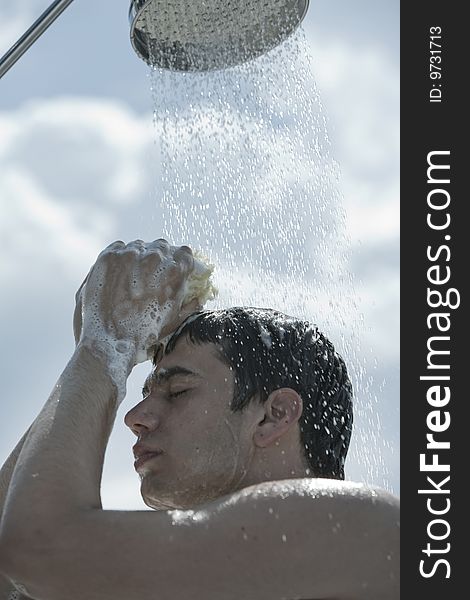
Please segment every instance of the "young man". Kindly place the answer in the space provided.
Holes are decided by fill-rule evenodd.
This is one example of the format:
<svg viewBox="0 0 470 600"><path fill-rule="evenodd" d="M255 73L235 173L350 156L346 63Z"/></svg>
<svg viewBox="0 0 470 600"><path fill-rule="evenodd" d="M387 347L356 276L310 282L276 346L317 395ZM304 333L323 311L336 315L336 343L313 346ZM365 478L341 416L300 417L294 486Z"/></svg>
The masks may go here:
<svg viewBox="0 0 470 600"><path fill-rule="evenodd" d="M196 600L265 599L398 599L398 501L384 491L342 481L352 422L351 389L344 364L331 345L314 327L271 310L233 309L202 312L196 302L184 303L184 291L194 263L189 247L172 248L162 239L151 244L115 242L99 256L78 294L75 318L77 349L41 413L25 437L9 486L0 529L0 571L23 595L41 599L140 600L191 598ZM144 399L126 415L126 423L138 437L134 450L143 499L158 512L102 511L100 485L105 450L118 405L124 399L126 378L141 356L157 351L154 367L144 386Z"/></svg>

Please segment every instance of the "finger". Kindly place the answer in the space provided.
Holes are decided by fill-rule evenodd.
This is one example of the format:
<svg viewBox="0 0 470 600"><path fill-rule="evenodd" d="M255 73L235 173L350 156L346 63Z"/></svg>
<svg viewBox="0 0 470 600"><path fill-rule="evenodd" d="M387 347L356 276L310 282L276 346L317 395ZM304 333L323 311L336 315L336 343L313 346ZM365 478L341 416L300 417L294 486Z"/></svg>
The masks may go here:
<svg viewBox="0 0 470 600"><path fill-rule="evenodd" d="M156 269L161 265L162 261L162 257L160 252L156 251L150 252L148 251L144 254L143 254L139 262L139 266L141 270L145 275L154 274Z"/></svg>
<svg viewBox="0 0 470 600"><path fill-rule="evenodd" d="M179 250L183 251L193 256L193 252L191 248L189 246L183 245L179 247Z"/></svg>
<svg viewBox="0 0 470 600"><path fill-rule="evenodd" d="M191 271L191 267L186 260L182 261L181 260L177 262L173 261L166 266L164 273L165 280L172 289L174 294L174 298L179 300L180 306L183 299L183 293L185 289L185 283L188 279Z"/></svg>
<svg viewBox="0 0 470 600"><path fill-rule="evenodd" d="M148 249L155 249L166 250L166 251L170 248L170 244L167 240L163 238L158 238L160 239L155 240L148 244L147 245Z"/></svg>
<svg viewBox="0 0 470 600"><path fill-rule="evenodd" d="M119 240L114 242L109 245L101 252L99 256L101 256L105 254L111 253L119 249L123 249L126 245L123 241Z"/></svg>
<svg viewBox="0 0 470 600"><path fill-rule="evenodd" d="M158 255L162 261L164 261L171 258L171 247L167 240L160 238L161 239L155 240L147 245L147 252L152 252Z"/></svg>
<svg viewBox="0 0 470 600"><path fill-rule="evenodd" d="M147 250L147 246L145 242L144 241L139 239L131 242L127 244L126 249L132 249L138 251L139 253L143 253Z"/></svg>
<svg viewBox="0 0 470 600"><path fill-rule="evenodd" d="M147 251L142 257L139 262L139 272L146 290L153 293L156 287L158 286L159 276L162 270L161 266L162 264L162 259L161 252L157 251L149 252Z"/></svg>
<svg viewBox="0 0 470 600"><path fill-rule="evenodd" d="M192 271L194 267L194 259L192 251L189 247L185 246L181 246L174 251L173 257L174 261L178 264L182 266L184 271L188 273Z"/></svg>

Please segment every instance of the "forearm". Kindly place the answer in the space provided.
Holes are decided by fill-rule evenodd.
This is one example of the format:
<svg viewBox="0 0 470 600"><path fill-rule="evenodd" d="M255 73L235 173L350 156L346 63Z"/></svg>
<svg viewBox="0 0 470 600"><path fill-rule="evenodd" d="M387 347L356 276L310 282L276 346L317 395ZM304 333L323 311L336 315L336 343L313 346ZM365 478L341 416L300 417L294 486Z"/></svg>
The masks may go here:
<svg viewBox="0 0 470 600"><path fill-rule="evenodd" d="M25 441L31 429L32 425L23 436L5 462L0 471L0 522L6 498L12 475L18 458Z"/></svg>
<svg viewBox="0 0 470 600"><path fill-rule="evenodd" d="M0 522L2 516L8 490L12 476L16 463L25 441L31 429L32 425L23 436L5 462L0 471ZM16 600L20 600L27 597L21 595L16 591L12 582L5 576L0 573L0 600L8 600L16 596Z"/></svg>
<svg viewBox="0 0 470 600"><path fill-rule="evenodd" d="M109 376L106 361L96 356L87 347L79 346L60 378L43 409L27 435L13 475L0 529L0 544L4 550L12 544L31 547L34 541L40 546L59 523L74 517L82 510L101 508L100 487L105 450L117 411L116 390ZM35 539L30 539L32 530L38 533Z"/></svg>

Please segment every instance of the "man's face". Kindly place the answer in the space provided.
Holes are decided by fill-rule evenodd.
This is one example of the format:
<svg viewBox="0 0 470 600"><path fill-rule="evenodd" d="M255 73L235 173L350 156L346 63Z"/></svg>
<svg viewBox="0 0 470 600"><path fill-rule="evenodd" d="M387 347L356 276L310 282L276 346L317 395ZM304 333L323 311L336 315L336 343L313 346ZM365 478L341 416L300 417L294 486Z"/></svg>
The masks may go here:
<svg viewBox="0 0 470 600"><path fill-rule="evenodd" d="M217 357L214 344L195 345L181 337L171 353L163 357L144 383L144 399L126 415L125 422L139 438L138 442L151 451L159 449L162 453L137 467L141 482L141 493L146 504L156 509L181 508L190 508L234 491L240 488L254 453L252 438L253 426L253 415L249 407L243 412L232 413L230 405L234 392L234 372Z"/></svg>

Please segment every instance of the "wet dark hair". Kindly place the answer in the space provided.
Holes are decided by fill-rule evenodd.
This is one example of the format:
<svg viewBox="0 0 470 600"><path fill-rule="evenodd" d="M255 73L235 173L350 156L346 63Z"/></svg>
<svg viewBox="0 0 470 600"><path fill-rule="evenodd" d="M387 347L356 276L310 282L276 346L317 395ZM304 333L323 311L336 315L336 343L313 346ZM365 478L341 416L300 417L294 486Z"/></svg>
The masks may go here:
<svg viewBox="0 0 470 600"><path fill-rule="evenodd" d="M190 316L169 338L164 349L165 356L171 352L180 338L185 337L193 344L214 343L221 360L233 370L235 382L234 395L231 405L232 412L241 411L256 397L263 403L272 391L282 387L292 388L302 397L304 409L299 420L300 440L304 449L305 461L315 477L344 479L344 465L351 437L353 417L352 404L352 388L343 359L337 354L332 344L314 325L271 309L233 307L225 310L202 311Z"/></svg>

